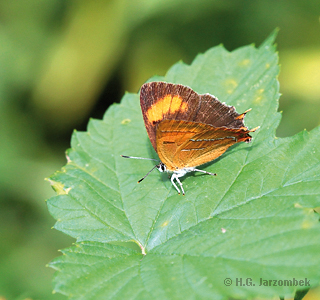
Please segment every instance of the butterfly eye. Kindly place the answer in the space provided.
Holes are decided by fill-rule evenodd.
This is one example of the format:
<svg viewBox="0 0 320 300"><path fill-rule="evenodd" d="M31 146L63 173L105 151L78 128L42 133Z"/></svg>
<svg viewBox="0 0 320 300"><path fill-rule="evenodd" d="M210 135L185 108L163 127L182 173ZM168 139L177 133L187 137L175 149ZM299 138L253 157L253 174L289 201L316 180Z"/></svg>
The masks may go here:
<svg viewBox="0 0 320 300"><path fill-rule="evenodd" d="M159 171L161 172L165 172L166 170L166 166L162 163L160 163L160 164L156 166Z"/></svg>

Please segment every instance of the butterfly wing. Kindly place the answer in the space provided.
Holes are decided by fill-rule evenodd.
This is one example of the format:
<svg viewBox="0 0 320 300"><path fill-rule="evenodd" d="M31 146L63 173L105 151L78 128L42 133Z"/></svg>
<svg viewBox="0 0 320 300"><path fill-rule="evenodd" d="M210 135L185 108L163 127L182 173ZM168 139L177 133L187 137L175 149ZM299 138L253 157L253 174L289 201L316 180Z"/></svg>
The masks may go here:
<svg viewBox="0 0 320 300"><path fill-rule="evenodd" d="M242 121L244 114L238 114L233 106L229 106L221 102L215 97L209 94L199 95L190 88L182 85L162 82L151 82L143 85L140 92L140 103L145 124L150 140L155 150L158 152L156 139L157 129L161 121L169 120L178 120L208 124L215 127L240 128L245 126Z"/></svg>
<svg viewBox="0 0 320 300"><path fill-rule="evenodd" d="M160 160L166 165L167 169L172 171L190 167L195 167L215 159L221 155L231 146L236 143L246 141L250 141L251 137L247 128L233 129L222 127L215 127L211 125L201 123L172 120L166 120L159 124L156 137L158 153Z"/></svg>

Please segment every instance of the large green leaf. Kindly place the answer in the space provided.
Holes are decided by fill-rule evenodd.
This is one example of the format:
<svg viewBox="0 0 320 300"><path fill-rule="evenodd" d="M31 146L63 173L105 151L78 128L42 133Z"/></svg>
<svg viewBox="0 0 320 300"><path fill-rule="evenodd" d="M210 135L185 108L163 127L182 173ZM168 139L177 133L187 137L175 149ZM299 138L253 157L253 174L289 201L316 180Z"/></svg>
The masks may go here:
<svg viewBox="0 0 320 300"><path fill-rule="evenodd" d="M87 132L74 132L72 139L72 148L67 152L68 164L48 179L58 194L47 202L50 212L57 220L55 228L76 238L76 246L63 251L64 255L55 259L50 265L58 271L55 277L55 290L74 299L224 299L228 297L291 295L297 290L318 284L320 277L320 229L318 219L312 208L320 206L320 151L319 146L320 128L301 133L291 138L277 139L274 134L281 117L277 112L279 92L277 56L273 45L274 33L258 49L253 46L247 46L229 53L220 45L197 57L190 66L180 63L173 66L162 80L188 85L198 92L214 94L222 101L235 106L238 112L253 108L244 121L249 128L260 126L259 130L253 134L253 141L249 144L236 145L214 162L203 167L206 171L218 173L216 177L199 174L188 175L183 180L186 196L178 195L166 175L154 171L140 185L136 182L152 168L153 163L149 161L122 159L120 154L147 157L157 157L148 139L139 107L139 94L126 94L120 104L109 108L102 121L91 120ZM278 286L260 286L260 280L277 280Z"/></svg>

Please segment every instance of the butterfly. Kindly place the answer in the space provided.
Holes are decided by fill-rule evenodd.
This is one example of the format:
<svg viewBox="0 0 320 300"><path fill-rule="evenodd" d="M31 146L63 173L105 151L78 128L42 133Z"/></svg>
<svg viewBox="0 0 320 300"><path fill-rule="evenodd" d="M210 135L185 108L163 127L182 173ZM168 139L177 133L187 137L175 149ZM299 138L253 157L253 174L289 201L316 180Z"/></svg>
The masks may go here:
<svg viewBox="0 0 320 300"><path fill-rule="evenodd" d="M171 182L180 195L180 190L185 194L182 184L179 178L190 172L196 171L211 175L217 174L195 168L219 157L231 146L240 142L250 142L252 138L249 133L256 131L259 127L250 130L244 126L243 120L246 114L250 109L239 115L233 106L229 106L219 101L215 96L208 94L198 94L190 88L184 85L161 82L150 82L142 85L140 92L140 104L145 125L150 141L160 160L159 164L155 165L138 183L148 176L152 170L156 168L161 172L167 172L172 173L171 178ZM122 157L128 158L155 160L152 159L122 155ZM175 180L179 185L180 189L176 186Z"/></svg>

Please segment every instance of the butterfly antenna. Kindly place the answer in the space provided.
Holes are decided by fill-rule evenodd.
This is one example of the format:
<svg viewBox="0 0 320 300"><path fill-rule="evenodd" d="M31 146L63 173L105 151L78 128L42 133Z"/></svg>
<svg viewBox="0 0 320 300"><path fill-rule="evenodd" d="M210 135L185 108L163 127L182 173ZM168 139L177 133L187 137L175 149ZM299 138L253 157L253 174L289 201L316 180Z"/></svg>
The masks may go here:
<svg viewBox="0 0 320 300"><path fill-rule="evenodd" d="M126 158L138 159L149 160L155 161L159 162L159 160L148 158L137 157L129 156L121 155L121 157ZM155 165L145 176L138 181L138 183L139 183L147 177L155 168L159 166L160 165Z"/></svg>
<svg viewBox="0 0 320 300"><path fill-rule="evenodd" d="M126 158L138 159L151 160L159 162L158 160L149 158L136 157L130 156L120 155L121 157Z"/></svg>
<svg viewBox="0 0 320 300"><path fill-rule="evenodd" d="M145 176L138 181L138 183L139 183L147 177L158 165L155 165Z"/></svg>

